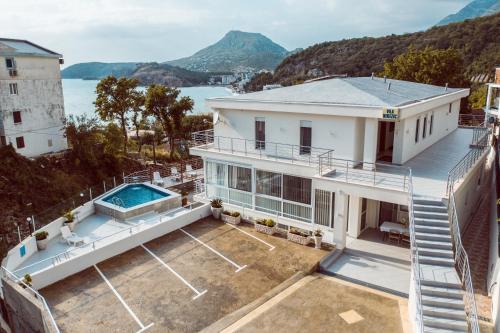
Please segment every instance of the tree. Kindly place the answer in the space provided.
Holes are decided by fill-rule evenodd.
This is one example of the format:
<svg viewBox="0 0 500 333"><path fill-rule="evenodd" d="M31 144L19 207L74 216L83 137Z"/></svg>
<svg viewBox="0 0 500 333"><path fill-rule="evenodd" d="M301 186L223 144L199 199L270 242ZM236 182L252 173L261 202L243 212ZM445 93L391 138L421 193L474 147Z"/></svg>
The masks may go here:
<svg viewBox="0 0 500 333"><path fill-rule="evenodd" d="M154 84L148 87L145 98L145 114L148 115L154 116L161 125L166 135L169 138L170 150L172 154L175 149L175 139L179 137L182 129L182 120L185 116L187 112L192 110L194 103L192 99L188 97L182 97L178 99L180 92L181 91L175 88Z"/></svg>
<svg viewBox="0 0 500 333"><path fill-rule="evenodd" d="M384 70L381 74L389 78L443 86L447 84L451 87L461 87L466 86L467 81L465 80L463 62L461 56L457 50L450 48L444 50L427 47L418 51L411 45L405 53L398 55L391 61L384 63Z"/></svg>
<svg viewBox="0 0 500 333"><path fill-rule="evenodd" d="M468 98L468 103L471 110L484 108L486 104L487 94L487 88L484 84L483 86L473 88Z"/></svg>
<svg viewBox="0 0 500 333"><path fill-rule="evenodd" d="M137 108L141 101L141 93L135 89L138 87L139 81L136 79L130 79L123 77L118 79L113 76L108 76L100 81L96 88L97 97L95 103L97 113L102 120L107 121L112 121L117 120L120 125L123 138L123 149L126 154L127 150L127 127L129 119L128 118L129 113Z"/></svg>
<svg viewBox="0 0 500 333"><path fill-rule="evenodd" d="M132 124L134 127L139 147L138 146L138 151L140 154L142 147L142 139L140 135L140 130L145 128L146 124L147 124L147 120L144 114L144 110L143 108L145 100L144 94L141 93L133 110L133 112L131 120Z"/></svg>
<svg viewBox="0 0 500 333"><path fill-rule="evenodd" d="M97 147L101 142L100 137L100 129L98 121L96 118L89 118L85 115L77 116L70 115L65 121L65 135L72 149L72 154L75 159L75 164L78 165L83 162L86 166L95 167L99 164L99 151Z"/></svg>

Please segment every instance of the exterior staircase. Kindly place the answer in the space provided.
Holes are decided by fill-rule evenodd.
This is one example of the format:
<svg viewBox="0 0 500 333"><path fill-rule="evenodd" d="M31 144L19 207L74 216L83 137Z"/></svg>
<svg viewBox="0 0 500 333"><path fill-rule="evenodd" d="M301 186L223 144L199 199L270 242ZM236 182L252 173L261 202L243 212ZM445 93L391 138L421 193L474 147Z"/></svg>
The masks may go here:
<svg viewBox="0 0 500 333"><path fill-rule="evenodd" d="M420 270L421 297L424 332L442 333L453 332L469 332L463 296L462 284L455 267L454 253L447 206L439 198L434 198L415 196L413 206L415 229L415 237L418 250L418 259Z"/></svg>

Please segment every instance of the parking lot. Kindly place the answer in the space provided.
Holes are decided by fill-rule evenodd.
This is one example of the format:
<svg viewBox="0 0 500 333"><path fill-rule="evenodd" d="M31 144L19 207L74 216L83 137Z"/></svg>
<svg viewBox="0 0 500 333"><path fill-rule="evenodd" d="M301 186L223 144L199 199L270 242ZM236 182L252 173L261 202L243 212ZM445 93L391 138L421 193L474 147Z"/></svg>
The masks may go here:
<svg viewBox="0 0 500 333"><path fill-rule="evenodd" d="M206 218L174 232L161 237L103 262L45 288L41 292L46 298L62 332L135 332L139 331L156 332L189 332L201 330L226 315L253 301L297 272L309 270L328 252L291 243L285 239L256 233L250 224L242 224L236 227L222 223L211 218Z"/></svg>

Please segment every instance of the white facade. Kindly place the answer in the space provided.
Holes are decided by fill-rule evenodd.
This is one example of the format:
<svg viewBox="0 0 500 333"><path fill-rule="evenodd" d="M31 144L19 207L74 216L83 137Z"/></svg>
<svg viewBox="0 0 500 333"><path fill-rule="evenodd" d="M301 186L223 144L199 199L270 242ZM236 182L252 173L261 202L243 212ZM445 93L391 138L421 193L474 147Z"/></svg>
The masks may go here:
<svg viewBox="0 0 500 333"><path fill-rule="evenodd" d="M68 148L67 141L64 135L63 126L64 114L64 104L60 71L60 60L62 56L25 41L16 41L0 39L0 66L0 134L3 144L12 144L18 153L30 157L52 152L57 152Z"/></svg>

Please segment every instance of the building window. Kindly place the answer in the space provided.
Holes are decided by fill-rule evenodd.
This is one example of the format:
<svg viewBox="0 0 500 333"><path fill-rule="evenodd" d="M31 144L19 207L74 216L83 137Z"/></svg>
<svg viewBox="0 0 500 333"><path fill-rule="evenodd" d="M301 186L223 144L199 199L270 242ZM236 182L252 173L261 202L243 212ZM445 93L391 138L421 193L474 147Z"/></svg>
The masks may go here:
<svg viewBox="0 0 500 333"><path fill-rule="evenodd" d="M242 191L251 192L252 188L252 184L251 177L252 170L250 168L246 168L237 166L230 165L228 168L228 187Z"/></svg>
<svg viewBox="0 0 500 333"><path fill-rule="evenodd" d="M419 131L420 123L420 119L417 119L416 122L415 140L415 142L416 144L419 140Z"/></svg>
<svg viewBox="0 0 500 333"><path fill-rule="evenodd" d="M257 117L256 119L255 117L255 148L258 149L265 149L265 119L261 117Z"/></svg>
<svg viewBox="0 0 500 333"><path fill-rule="evenodd" d="M256 170L256 193L277 197L281 197L281 191L282 175L278 173L269 172L260 170Z"/></svg>
<svg viewBox="0 0 500 333"><path fill-rule="evenodd" d="M367 205L367 200L366 198L362 198L361 212L360 227L360 231L361 231L365 230L366 226Z"/></svg>
<svg viewBox="0 0 500 333"><path fill-rule="evenodd" d="M427 117L424 117L423 125L422 134L423 138L425 138L427 133L426 134L427 130Z"/></svg>
<svg viewBox="0 0 500 333"><path fill-rule="evenodd" d="M48 139L48 147L52 147L53 146L53 142L52 139Z"/></svg>
<svg viewBox="0 0 500 333"><path fill-rule="evenodd" d="M331 192L323 190L317 189L315 191L315 208L314 212L315 224L326 226L332 228L334 227L334 222L335 196L335 192Z"/></svg>
<svg viewBox="0 0 500 333"><path fill-rule="evenodd" d="M18 93L18 87L17 83L10 83L9 86L10 94L13 95L17 95Z"/></svg>
<svg viewBox="0 0 500 333"><path fill-rule="evenodd" d="M433 129L433 124L434 114L431 114L430 121L429 131L429 135L432 135Z"/></svg>
<svg viewBox="0 0 500 333"><path fill-rule="evenodd" d="M311 121L300 121L300 154L310 154L311 152L312 134L312 130Z"/></svg>
<svg viewBox="0 0 500 333"><path fill-rule="evenodd" d="M207 161L206 166L207 164L207 183L209 184L213 184L222 186L226 186L227 182L226 169L227 169L225 164L213 162L211 161Z"/></svg>
<svg viewBox="0 0 500 333"><path fill-rule="evenodd" d="M287 200L301 203L306 204L311 204L311 179L309 179L287 175L283 175L283 199Z"/></svg>
<svg viewBox="0 0 500 333"><path fill-rule="evenodd" d="M6 58L5 60L7 69L15 69L15 62L14 58Z"/></svg>
<svg viewBox="0 0 500 333"><path fill-rule="evenodd" d="M16 145L18 149L26 147L25 146L24 137L16 137Z"/></svg>
<svg viewBox="0 0 500 333"><path fill-rule="evenodd" d="M452 110L452 102L451 104L450 102L449 107L448 113L451 114Z"/></svg>
<svg viewBox="0 0 500 333"><path fill-rule="evenodd" d="M22 123L21 112L19 111L14 111L13 114L13 118L14 124L18 124Z"/></svg>

